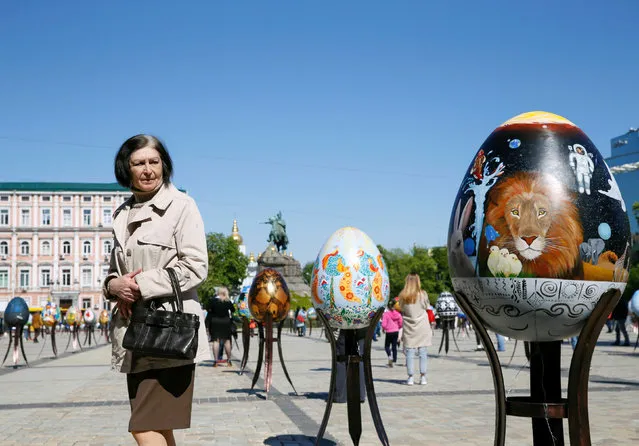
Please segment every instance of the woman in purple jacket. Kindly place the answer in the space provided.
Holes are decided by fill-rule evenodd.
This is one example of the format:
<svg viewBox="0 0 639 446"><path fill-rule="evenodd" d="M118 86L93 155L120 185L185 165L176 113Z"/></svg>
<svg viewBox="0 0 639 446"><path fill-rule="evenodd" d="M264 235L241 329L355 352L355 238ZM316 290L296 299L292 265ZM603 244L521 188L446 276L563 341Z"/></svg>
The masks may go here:
<svg viewBox="0 0 639 446"><path fill-rule="evenodd" d="M385 333L385 348L388 358L388 366L393 368L393 364L397 361L398 336L403 324L403 319L401 313L396 308L398 304L396 300L390 300L387 308L383 315L382 323L382 327ZM392 349L392 357L391 354L391 347Z"/></svg>

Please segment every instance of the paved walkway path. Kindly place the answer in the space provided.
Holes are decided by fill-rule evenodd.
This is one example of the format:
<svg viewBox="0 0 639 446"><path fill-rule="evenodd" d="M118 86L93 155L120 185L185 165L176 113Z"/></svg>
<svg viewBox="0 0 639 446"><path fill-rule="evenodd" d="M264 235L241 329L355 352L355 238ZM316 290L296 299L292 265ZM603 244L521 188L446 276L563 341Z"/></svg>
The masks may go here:
<svg viewBox="0 0 639 446"><path fill-rule="evenodd" d="M58 343L61 356L52 360L50 346L46 346L39 360L35 359L41 349L41 344L25 343L31 367L11 367L11 355L0 371L0 445L135 445L127 430L129 411L124 375L109 371L110 349L99 339L101 346L74 353L63 353L67 338L61 335ZM315 329L312 337L283 336L284 357L298 395L293 394L278 362L274 364L273 386L267 400L262 392L263 380L259 380L255 392L249 391L257 354L257 338L252 339L249 373L239 376L237 359L232 367L213 367L208 362L196 368L195 400L191 429L176 432L178 445L293 445L310 444L322 420L330 373L330 346ZM380 341L373 345L373 373L382 417L391 445L493 445L495 401L492 380L485 353L474 351L474 337L458 339L461 353L453 347L448 355L436 354L441 332L437 331L428 362L428 385L405 386L404 356L400 354L397 367L389 368ZM591 433L594 445L639 445L639 354L630 347L611 347L612 335L603 332L592 362L589 397ZM522 343L518 344L511 366L504 369L506 388L510 395L527 394L529 374ZM335 404L325 437L328 445L352 445L348 432L345 404ZM507 417L507 445L531 445L532 440L530 419ZM361 445L379 445L367 405L362 406L363 430ZM562 345L562 376L564 393L567 385L567 370L572 352L569 343ZM508 364L515 343L510 341L500 359ZM8 339L5 335L0 341L0 351L4 357ZM567 441L567 423L563 423Z"/></svg>

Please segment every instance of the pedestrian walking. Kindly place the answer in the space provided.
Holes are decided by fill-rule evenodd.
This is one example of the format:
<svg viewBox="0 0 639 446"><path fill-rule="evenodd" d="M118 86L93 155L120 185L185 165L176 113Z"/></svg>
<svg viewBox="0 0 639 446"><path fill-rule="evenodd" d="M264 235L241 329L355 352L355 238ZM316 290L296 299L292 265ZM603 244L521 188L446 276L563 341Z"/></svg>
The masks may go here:
<svg viewBox="0 0 639 446"><path fill-rule="evenodd" d="M406 357L407 375L408 373L407 385L414 385L414 365L415 355L417 354L419 358L420 379L419 383L423 385L427 384L426 372L427 370L427 347L432 345L432 330L428 320L427 309L429 305L429 301L426 292L422 290L419 276L416 274L409 274L405 280L405 285L399 296L400 310L403 316L402 335L402 342L404 346Z"/></svg>
<svg viewBox="0 0 639 446"><path fill-rule="evenodd" d="M104 295L115 304L111 326L112 350L112 368L127 375L127 383L131 412L128 428L138 445L175 445L173 430L190 428L196 362L210 359L202 310L198 300L196 289L208 275L208 254L203 222L196 204L193 199L173 186L170 180L173 172L173 163L165 147L156 137L148 135L136 135L123 143L116 155L114 170L118 183L131 190L132 196L115 211L113 222L114 246L111 253L109 273L103 284ZM121 346L134 305L148 305L152 302L165 311L172 311L171 302L166 298L174 293L166 266L174 269L182 291L184 312L198 315L200 319L197 354L194 360L167 359L136 355Z"/></svg>
<svg viewBox="0 0 639 446"><path fill-rule="evenodd" d="M385 333L385 349L388 359L388 366L391 367L397 362L397 349L399 332L403 324L403 319L401 313L397 310L398 306L397 301L390 301L387 308L384 313L382 319L382 328Z"/></svg>
<svg viewBox="0 0 639 446"><path fill-rule="evenodd" d="M624 338L624 346L630 346L629 336L627 332L626 327L627 318L629 313L628 306L628 300L622 297L614 309L613 308L612 317L615 321L615 329L616 339L613 345L620 345L620 335L623 334Z"/></svg>
<svg viewBox="0 0 639 446"><path fill-rule="evenodd" d="M232 336L232 324L233 326L232 316L235 310L233 303L230 301L228 289L224 286L217 289L217 298L211 299L207 308L207 316L205 320L205 324L208 331L211 345L214 357L214 366L220 365L221 355L220 351L223 346L227 359L227 366L232 366L232 344L231 340Z"/></svg>

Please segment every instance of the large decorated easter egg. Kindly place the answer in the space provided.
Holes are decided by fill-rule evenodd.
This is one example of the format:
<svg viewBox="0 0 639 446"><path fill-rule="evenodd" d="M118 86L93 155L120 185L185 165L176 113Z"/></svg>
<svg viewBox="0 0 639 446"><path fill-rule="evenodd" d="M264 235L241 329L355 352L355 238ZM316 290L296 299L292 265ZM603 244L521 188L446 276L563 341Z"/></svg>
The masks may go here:
<svg viewBox="0 0 639 446"><path fill-rule="evenodd" d="M100 311L99 320L100 325L105 326L109 323L110 319L110 314L108 310L104 309Z"/></svg>
<svg viewBox="0 0 639 446"><path fill-rule="evenodd" d="M479 149L464 176L454 204L450 222L448 243L450 272L455 290L464 293L485 324L496 332L518 339L530 341L553 341L577 335L603 293L612 288L624 291L630 260L630 233L626 207L615 179L594 144L575 124L560 116L544 112L530 112L512 118L495 129Z"/></svg>
<svg viewBox="0 0 639 446"><path fill-rule="evenodd" d="M435 307L437 313L441 319L454 319L459 311L458 307L454 297L451 293L445 291L440 294L436 302Z"/></svg>
<svg viewBox="0 0 639 446"><path fill-rule="evenodd" d="M30 314L28 305L24 299L20 297L13 297L8 303L4 312L4 323L11 327L17 327L24 326L28 322Z"/></svg>
<svg viewBox="0 0 639 446"><path fill-rule="evenodd" d="M72 306L67 309L65 316L65 322L69 325L73 325L80 322L77 309L73 306Z"/></svg>
<svg viewBox="0 0 639 446"><path fill-rule="evenodd" d="M45 326L50 327L54 326L58 322L60 321L61 317L60 311L58 306L54 303L47 301L47 302L42 312L42 316L43 320Z"/></svg>
<svg viewBox="0 0 639 446"><path fill-rule="evenodd" d="M92 326L96 324L96 316L94 312L89 308L86 308L83 312L83 320L86 326Z"/></svg>
<svg viewBox="0 0 639 446"><path fill-rule="evenodd" d="M331 326L335 328L352 329L367 327L378 308L385 306L389 297L390 286L385 263L375 243L362 231L353 227L344 227L332 234L320 250L312 271L311 293L313 306L325 316Z"/></svg>
<svg viewBox="0 0 639 446"><path fill-rule="evenodd" d="M249 291L248 304L252 317L259 321L264 321L267 314L270 314L273 322L277 322L285 319L290 307L290 293L287 285L283 277L277 270L270 268L266 268L255 276Z"/></svg>
<svg viewBox="0 0 639 446"><path fill-rule="evenodd" d="M630 301L629 306L629 310L636 315L639 316L639 290L635 291Z"/></svg>
<svg viewBox="0 0 639 446"><path fill-rule="evenodd" d="M237 301L237 307L238 315L241 317L250 318L251 314L249 309L248 300L246 297L244 297Z"/></svg>

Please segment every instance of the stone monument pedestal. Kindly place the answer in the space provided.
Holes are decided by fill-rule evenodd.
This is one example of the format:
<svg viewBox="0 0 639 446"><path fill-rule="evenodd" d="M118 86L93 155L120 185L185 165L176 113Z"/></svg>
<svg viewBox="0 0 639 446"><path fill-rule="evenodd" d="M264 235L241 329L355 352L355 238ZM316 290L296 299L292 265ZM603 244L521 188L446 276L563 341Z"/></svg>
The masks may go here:
<svg viewBox="0 0 639 446"><path fill-rule="evenodd" d="M310 287L304 281L302 273L302 269L299 261L295 260L292 256L278 252L275 246L271 244L267 248L257 259L258 267L258 274L263 270L267 268L272 268L278 271L283 276L290 291L302 296L311 296Z"/></svg>

